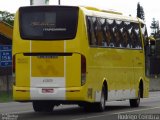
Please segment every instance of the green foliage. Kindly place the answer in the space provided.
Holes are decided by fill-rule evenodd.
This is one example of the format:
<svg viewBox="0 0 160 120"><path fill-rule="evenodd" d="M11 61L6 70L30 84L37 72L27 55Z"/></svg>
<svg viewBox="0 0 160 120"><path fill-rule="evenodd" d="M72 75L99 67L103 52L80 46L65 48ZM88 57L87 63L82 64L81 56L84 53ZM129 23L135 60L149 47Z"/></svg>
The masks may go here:
<svg viewBox="0 0 160 120"><path fill-rule="evenodd" d="M11 91L7 92L5 91L1 92L3 91L0 91L0 103L4 102L8 102L12 101L12 95Z"/></svg>
<svg viewBox="0 0 160 120"><path fill-rule="evenodd" d="M145 20L145 17L143 8L138 1L137 8L137 17L142 18L140 19Z"/></svg>
<svg viewBox="0 0 160 120"><path fill-rule="evenodd" d="M152 31L151 35L152 35L156 38L159 33L159 21L156 21L154 17L153 19L150 27Z"/></svg>
<svg viewBox="0 0 160 120"><path fill-rule="evenodd" d="M14 18L15 14L10 13L6 11L0 11L0 15L1 19L2 20L12 26L13 26L14 22Z"/></svg>

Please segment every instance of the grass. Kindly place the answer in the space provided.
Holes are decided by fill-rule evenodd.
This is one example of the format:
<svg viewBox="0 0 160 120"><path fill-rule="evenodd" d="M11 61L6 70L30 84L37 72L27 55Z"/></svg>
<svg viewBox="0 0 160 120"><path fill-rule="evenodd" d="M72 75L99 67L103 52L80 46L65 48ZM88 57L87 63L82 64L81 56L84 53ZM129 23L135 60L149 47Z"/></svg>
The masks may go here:
<svg viewBox="0 0 160 120"><path fill-rule="evenodd" d="M0 103L8 102L12 101L12 94L13 93L4 91L2 92L1 90L0 95Z"/></svg>

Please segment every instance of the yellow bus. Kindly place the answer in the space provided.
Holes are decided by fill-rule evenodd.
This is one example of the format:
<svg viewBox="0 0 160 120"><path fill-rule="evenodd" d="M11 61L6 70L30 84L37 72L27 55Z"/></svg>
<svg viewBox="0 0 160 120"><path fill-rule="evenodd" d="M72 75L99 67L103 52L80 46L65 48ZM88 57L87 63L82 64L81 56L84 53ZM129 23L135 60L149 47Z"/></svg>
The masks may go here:
<svg viewBox="0 0 160 120"><path fill-rule="evenodd" d="M125 16L120 13L112 11L105 11L90 7L70 6L32 6L28 7L22 7L17 11L14 24L13 47L13 56L14 62L13 75L15 79L13 89L13 97L15 101L24 102L32 102L34 111L37 112L41 112L46 111L51 112L55 106L62 104L77 104L84 107L87 110L105 111L106 101L125 100L130 100L130 107L138 107L140 102L140 98L148 97L149 85L149 81L146 76L145 67L145 55L144 42L147 37L146 27L143 21L137 18Z"/></svg>

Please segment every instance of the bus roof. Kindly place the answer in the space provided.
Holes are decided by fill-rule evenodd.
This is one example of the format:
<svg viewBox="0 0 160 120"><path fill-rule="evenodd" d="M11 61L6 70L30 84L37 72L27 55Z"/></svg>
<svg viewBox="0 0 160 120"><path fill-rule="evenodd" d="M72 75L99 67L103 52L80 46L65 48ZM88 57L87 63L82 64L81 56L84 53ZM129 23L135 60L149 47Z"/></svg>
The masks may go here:
<svg viewBox="0 0 160 120"><path fill-rule="evenodd" d="M120 20L133 22L140 23L138 22L145 24L145 22L139 18L134 17L130 16L126 16L122 14L122 13L115 10L110 9L106 10L95 8L97 7L85 6L73 6L65 5L65 7L78 7L83 11L85 15L100 17L102 17L107 18ZM28 7L39 7L37 6L25 6ZM62 5L58 7L63 7L63 5ZM58 5L53 5L56 6Z"/></svg>
<svg viewBox="0 0 160 120"><path fill-rule="evenodd" d="M134 22L138 23L139 22L145 24L145 22L139 18L134 17L130 16L126 16L124 15L120 12L113 10L102 10L94 7L90 7L86 6L87 7L83 6L80 6L80 10L81 8L84 12L84 14L91 16L102 17L106 18L107 16L107 18L121 20Z"/></svg>
<svg viewBox="0 0 160 120"><path fill-rule="evenodd" d="M112 9L104 10L93 7L87 6L85 6L86 9L96 11L109 13L113 14L117 14L122 15L122 13Z"/></svg>

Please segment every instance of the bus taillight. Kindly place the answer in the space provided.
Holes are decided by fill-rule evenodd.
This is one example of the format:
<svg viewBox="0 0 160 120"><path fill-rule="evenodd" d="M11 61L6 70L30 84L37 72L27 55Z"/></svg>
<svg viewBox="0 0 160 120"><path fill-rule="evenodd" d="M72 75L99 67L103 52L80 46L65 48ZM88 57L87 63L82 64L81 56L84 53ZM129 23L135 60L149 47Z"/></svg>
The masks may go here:
<svg viewBox="0 0 160 120"><path fill-rule="evenodd" d="M86 59L84 55L81 55L81 85L84 85L86 81Z"/></svg>
<svg viewBox="0 0 160 120"><path fill-rule="evenodd" d="M12 61L12 71L14 75L15 73L15 56L14 54Z"/></svg>
<svg viewBox="0 0 160 120"><path fill-rule="evenodd" d="M12 73L13 83L15 86L15 67L16 63L15 56L14 54L12 61Z"/></svg>

